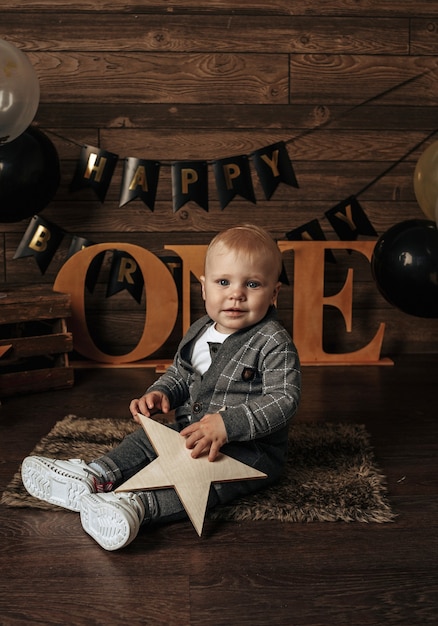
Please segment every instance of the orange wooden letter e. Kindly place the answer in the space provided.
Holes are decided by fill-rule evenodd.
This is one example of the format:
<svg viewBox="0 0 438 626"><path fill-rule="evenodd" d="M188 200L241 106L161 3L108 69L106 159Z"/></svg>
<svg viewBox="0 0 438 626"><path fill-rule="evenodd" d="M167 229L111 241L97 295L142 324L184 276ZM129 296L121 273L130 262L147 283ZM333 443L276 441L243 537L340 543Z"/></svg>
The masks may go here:
<svg viewBox="0 0 438 626"><path fill-rule="evenodd" d="M349 249L357 251L364 255L370 260L375 245L375 241L279 241L278 245L281 251L294 250L294 294L293 337L303 364L319 364L323 365L348 364L392 364L391 360L379 360L385 327L382 323L372 341L360 349L349 353L326 353L323 349L323 305L330 305L339 309L344 317L347 332L351 331L352 319L352 303L353 271L350 267L344 286L339 293L329 297L324 297L324 257L326 249Z"/></svg>

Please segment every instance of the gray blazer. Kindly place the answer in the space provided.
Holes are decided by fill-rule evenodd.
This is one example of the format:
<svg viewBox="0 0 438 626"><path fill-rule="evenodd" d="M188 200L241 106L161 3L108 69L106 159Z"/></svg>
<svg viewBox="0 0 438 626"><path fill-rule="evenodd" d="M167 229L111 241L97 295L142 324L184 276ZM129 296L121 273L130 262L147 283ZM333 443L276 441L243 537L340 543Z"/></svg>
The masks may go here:
<svg viewBox="0 0 438 626"><path fill-rule="evenodd" d="M199 420L207 413L220 413L224 421L229 442L244 442L256 440L261 444L279 446L283 449L287 444L287 433L289 421L297 410L300 398L301 376L298 354L290 336L278 321L275 308L271 307L264 319L255 325L232 334L221 344L213 344L212 364L203 376L195 372L190 362L194 342L212 321L207 315L192 324L179 346L172 365L147 391L160 390L169 398L171 408L176 410L177 419Z"/></svg>

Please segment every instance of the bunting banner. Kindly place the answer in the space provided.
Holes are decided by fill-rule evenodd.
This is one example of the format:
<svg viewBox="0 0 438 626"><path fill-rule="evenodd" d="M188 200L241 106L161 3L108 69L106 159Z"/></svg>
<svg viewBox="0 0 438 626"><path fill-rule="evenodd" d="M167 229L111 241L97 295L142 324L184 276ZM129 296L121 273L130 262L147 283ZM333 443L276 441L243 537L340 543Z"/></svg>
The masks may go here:
<svg viewBox="0 0 438 626"><path fill-rule="evenodd" d="M136 261L131 255L126 252L118 250L113 250L113 254L108 280L106 297L108 298L124 290L128 291L132 295L136 301L140 304L144 285L144 280L142 272Z"/></svg>
<svg viewBox="0 0 438 626"><path fill-rule="evenodd" d="M93 293L99 276L104 259L105 253L103 252L96 255L89 265L85 281L85 285L89 292ZM87 247L95 245L95 243L86 238L77 235L73 235L67 255L66 261L67 260L76 253Z"/></svg>
<svg viewBox="0 0 438 626"><path fill-rule="evenodd" d="M177 212L180 208L188 202L193 201L206 211L208 211L208 165L207 161L181 161L172 163L172 187L173 213Z"/></svg>
<svg viewBox="0 0 438 626"><path fill-rule="evenodd" d="M252 152L249 156L245 155L212 161L172 162L172 179L173 211L177 212L186 202L192 200L208 212L208 163L213 163L221 208L224 209L237 193L255 204L255 199L248 162L252 159L266 199L269 200L281 182L295 188L299 186L286 146L294 140L280 141ZM169 163L126 157L120 193L120 207L139 197L153 212L156 195L160 167ZM70 187L71 191L85 187L92 187L103 202L118 159L118 155L92 146L82 146L80 158ZM426 70L374 95L370 98L345 110L339 118L330 116L326 120L295 136L294 141L333 123L357 110L359 106L365 105L380 99L428 74L432 70ZM339 229L342 238L360 234L355 224L347 214L346 207L342 204L327 212L326 216L334 222ZM436 129L395 162L384 172L357 194L361 193L390 171L438 132ZM373 228L363 223L359 215L359 229L364 228L369 234ZM360 210L360 205L354 205L354 197L351 212L356 209ZM344 220L344 227L338 222Z"/></svg>
<svg viewBox="0 0 438 626"><path fill-rule="evenodd" d="M65 233L63 230L37 216L33 216L13 259L34 255L42 273L46 271ZM346 199L325 213L325 215L341 240L356 240L359 235L379 236L354 195ZM116 251L112 262L110 283L106 298L125 289L140 303L143 286L143 277L134 259L125 253L123 258ZM314 219L285 233L286 240L327 240L318 219ZM105 253L101 253L92 260L87 274L86 285L89 291L93 293L104 259ZM181 296L181 265L178 257L161 258L174 276L180 298ZM85 247L95 245L95 243L83 237L72 235L72 240L68 251L67 258ZM336 259L331 249L326 249L325 254L326 261L336 264ZM280 281L285 284L290 284L283 265Z"/></svg>
<svg viewBox="0 0 438 626"><path fill-rule="evenodd" d="M240 156L213 161L213 168L221 210L225 208L237 194L255 204L256 203L248 157L245 154Z"/></svg>
<svg viewBox="0 0 438 626"><path fill-rule="evenodd" d="M175 214L186 202L193 201L208 212L208 165L212 163L221 210L225 209L237 194L255 204L256 202L249 159L252 159L265 196L269 200L281 182L293 187L300 188L284 140L245 155L236 156L210 161L176 161L171 164L173 211ZM100 201L104 202L119 158L117 154L93 146L87 145L81 147L81 151L69 189L71 193L84 188L92 188ZM160 172L163 162L133 157L125 157L119 196L119 208L136 199L140 199L152 212L155 207Z"/></svg>
<svg viewBox="0 0 438 626"><path fill-rule="evenodd" d="M285 236L289 241L318 241L327 240L318 219L314 219L299 227L287 232ZM325 250L325 260L332 263L336 263L336 258L331 250Z"/></svg>
<svg viewBox="0 0 438 626"><path fill-rule="evenodd" d="M285 267L284 263L283 262L281 271L278 281L285 285L290 285L290 284Z"/></svg>
<svg viewBox="0 0 438 626"><path fill-rule="evenodd" d="M176 255L159 254L160 253L156 256L164 263L171 273L177 289L178 299L179 302L182 302L183 295L182 292L182 281L183 283L182 274L183 273L182 266L182 261L180 257Z"/></svg>
<svg viewBox="0 0 438 626"><path fill-rule="evenodd" d="M178 211L186 202L193 200L208 212L208 161L183 161L172 163L172 191L174 212ZM75 190L84 187L92 187L103 202L118 160L118 155L90 146L82 146L81 155L69 190ZM32 219L12 259L34 256L41 272L45 273L65 234L63 230L35 214ZM213 165L222 210L238 194L256 204L248 156L243 155L214 161ZM251 153L255 166L267 199L271 197L280 182L299 188L285 144L281 141ZM153 211L161 162L129 157L125 162L120 201L120 207L139 196ZM361 235L378 237L377 233L357 199L358 194L350 196L324 213L330 224L340 239L346 241L355 240ZM115 253L112 266L112 278L107 297L123 289L127 289L140 302L143 286L143 275L136 280L137 263L130 257L121 258ZM286 238L290 240L323 240L325 237L318 220L314 219L286 233ZM359 193L363 193L438 132L436 129L363 188ZM98 254L91 265L87 288L92 291L95 286L104 258ZM96 245L88 239L74 235L68 254L70 256L85 247ZM336 262L332 252L327 250L326 259ZM281 281L287 283L287 276L283 268ZM175 275L179 282L181 267Z"/></svg>
<svg viewBox="0 0 438 626"><path fill-rule="evenodd" d="M253 159L255 168L262 186L266 199L269 200L281 182L296 188L299 188L293 167L289 157L285 142L281 141L267 147L254 151L251 155Z"/></svg>
<svg viewBox="0 0 438 626"><path fill-rule="evenodd" d="M325 215L329 221L332 227L341 240L348 241L352 241L357 239L359 235L377 236L377 233L366 215L359 202L355 196L351 196L345 200L326 212Z"/></svg>
<svg viewBox="0 0 438 626"><path fill-rule="evenodd" d="M122 178L119 207L123 206L137 198L143 201L146 206L152 211L154 211L155 202L160 170L160 162L148 160L131 157L125 159Z"/></svg>
<svg viewBox="0 0 438 626"><path fill-rule="evenodd" d="M34 256L37 263L42 274L44 274L53 258L64 236L64 231L52 223L44 219L35 214L32 218L18 247L12 259L16 259L30 256Z"/></svg>
<svg viewBox="0 0 438 626"><path fill-rule="evenodd" d="M80 155L73 178L70 185L70 191L74 192L83 188L91 188L103 204L118 160L118 155L92 146L83 146Z"/></svg>

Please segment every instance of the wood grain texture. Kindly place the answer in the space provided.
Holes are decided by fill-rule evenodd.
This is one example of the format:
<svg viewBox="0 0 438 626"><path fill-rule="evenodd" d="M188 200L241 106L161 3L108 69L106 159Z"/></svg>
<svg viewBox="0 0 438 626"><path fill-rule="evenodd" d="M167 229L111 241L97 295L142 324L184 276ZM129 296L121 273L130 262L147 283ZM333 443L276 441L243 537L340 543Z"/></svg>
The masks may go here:
<svg viewBox="0 0 438 626"><path fill-rule="evenodd" d="M47 15L38 33L38 41L34 40L34 29L26 25L25 16L17 13L5 15L4 27L15 33L14 44L27 51L80 51L121 52L128 50L155 52L203 52L207 50L218 52L271 53L274 49L276 54L319 51L317 53L406 54L409 49L410 22L402 18L312 17L300 16L299 20L295 17L244 15L232 15L212 16L206 21L205 16L181 15L109 14L105 16L103 29L101 19L91 21L87 14L71 14L60 21L58 14ZM417 37L421 38L421 29L428 31L429 21L416 21Z"/></svg>
<svg viewBox="0 0 438 626"><path fill-rule="evenodd" d="M399 104L394 115L394 108L376 100L372 103L355 106L339 104L276 104L274 108L260 104L241 105L229 103L215 104L213 119L210 105L196 104L181 105L123 103L123 109L117 104L108 104L104 108L98 103L74 103L64 102L62 106L48 102L40 103L36 122L47 131L59 150L64 152L67 148L69 136L74 138L83 136L82 142L87 138L83 129L90 134L88 141L96 143L97 137L93 139L91 127L123 129L147 129L151 131L175 129L193 130L206 129L243 129L247 132L257 129L292 129L296 132L321 128L329 125L331 129L394 130L431 130L436 122L436 112L434 106L423 106L421 101L412 106Z"/></svg>
<svg viewBox="0 0 438 626"><path fill-rule="evenodd" d="M382 2L375 0L363 0L359 3L355 0L327 0L323 5L317 0L298 0L291 4L290 0L252 0L251 5L245 0L212 0L206 4L201 4L195 0L148 0L144 3L139 0L105 0L101 2L94 0L28 0L25 5L17 0L11 0L8 4L8 9L32 12L65 12L69 13L73 11L131 13L161 14L166 15L170 13L209 14L236 14L250 15L257 13L265 15L347 15L371 16L400 15L404 17L435 16L434 0L421 0L417 2L407 1L402 4L397 0L386 0Z"/></svg>
<svg viewBox="0 0 438 626"><path fill-rule="evenodd" d="M345 624L360 626L435 624L438 607L436 550L438 502L436 467L438 433L436 383L437 356L400 356L392 368L305 368L303 372L303 395L298 418L307 423L330 421L364 424L370 434L377 461L387 479L390 501L398 517L390 524L355 524L337 523L290 524L269 522L221 523L206 520L204 537L198 540L190 521L142 530L134 542L124 550L110 554L100 549L83 531L76 514L67 511L51 512L0 508L2 577L0 583L0 607L4 624L41 623L52 625L67 623L77 625L122 623L184 626L222 624L266 625L266 621L276 626L294 623L306 626ZM100 417L128 415L128 403L155 378L149 370L101 370L76 371L76 383L72 389L9 398L3 402L0 414L1 457L0 490L8 484L23 457L67 413ZM117 589L117 606L109 599L108 589Z"/></svg>
<svg viewBox="0 0 438 626"><path fill-rule="evenodd" d="M94 51L90 53L78 52L52 52L30 53L29 57L38 74L43 98L55 102L96 102L96 93L99 100L121 104L125 101L144 103L150 102L179 103L227 103L230 99L230 93L234 93L233 102L240 104L272 104L288 102L288 55L230 53L188 53L181 56L173 53L109 52L98 53Z"/></svg>
<svg viewBox="0 0 438 626"><path fill-rule="evenodd" d="M410 50L412 54L422 54L437 55L438 51L438 39L437 34L438 26L438 22L436 14L432 19L411 19L410 42Z"/></svg>
<svg viewBox="0 0 438 626"><path fill-rule="evenodd" d="M41 96L35 123L52 140L61 160L61 182L55 196L41 215L66 231L65 237L46 273L42 276L33 258L12 259L28 223L0 223L0 276L3 283L51 285L64 261L71 234L79 234L99 243L118 240L143 246L160 255L165 244L206 243L219 230L247 220L269 228L275 238L316 218L328 240L337 238L324 216L324 212L354 193L379 235L399 221L425 218L413 190L413 171L422 151L436 139L438 90L437 59L438 46L436 1L356 0L298 0L212 1L204 4L191 0L160 1L30 0L25 3L13 0L0 9L2 37L27 52L40 80ZM172 212L170 161L189 159L208 160L249 153L277 141L286 141L300 189L280 185L270 201L265 201L257 177L253 175L257 205L238 196L221 212L211 171L209 179L209 212L190 202L176 213ZM372 277L359 274L356 327L368 337L376 320L383 317L387 325L385 344L397 353L437 351L436 322L410 317L390 307L378 294ZM70 194L69 189L81 145L101 146L121 157L103 205L89 190ZM163 161L154 212L137 200L123 207L118 207L123 159L131 155ZM126 321L131 316L137 326L141 317L133 300L95 302L90 308L90 318L97 327L104 314L103 335L116 337L114 350L132 344L137 332ZM342 346L360 342L360 336L344 337L331 313L327 312L326 344ZM282 293L280 317L290 320L293 303L291 287ZM172 354L179 339L177 326L164 350ZM202 303L194 300L194 316L202 313ZM337 282L328 267L329 289Z"/></svg>
<svg viewBox="0 0 438 626"><path fill-rule="evenodd" d="M359 104L380 94L384 94L384 104L395 106L402 101L406 104L414 105L420 100L423 105L432 106L436 99L436 61L433 57L423 56L343 55L331 55L308 54L304 55L291 55L291 99L296 103L305 103L315 94L326 103L334 104L349 103ZM415 77L419 77L415 82L415 86L410 83L403 87L394 88Z"/></svg>

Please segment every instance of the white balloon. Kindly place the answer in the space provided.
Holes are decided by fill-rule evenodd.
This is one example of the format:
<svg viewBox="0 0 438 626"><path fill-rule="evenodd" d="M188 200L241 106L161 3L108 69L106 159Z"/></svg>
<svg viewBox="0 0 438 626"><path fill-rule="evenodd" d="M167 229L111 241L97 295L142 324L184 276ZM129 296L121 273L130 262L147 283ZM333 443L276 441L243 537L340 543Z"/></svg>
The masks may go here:
<svg viewBox="0 0 438 626"><path fill-rule="evenodd" d="M26 130L33 120L39 104L40 90L38 78L34 69L27 56L20 50L10 43L0 39L0 144L12 141Z"/></svg>

